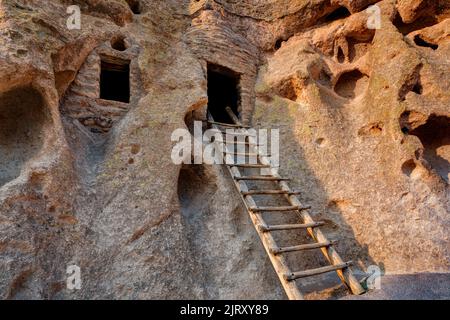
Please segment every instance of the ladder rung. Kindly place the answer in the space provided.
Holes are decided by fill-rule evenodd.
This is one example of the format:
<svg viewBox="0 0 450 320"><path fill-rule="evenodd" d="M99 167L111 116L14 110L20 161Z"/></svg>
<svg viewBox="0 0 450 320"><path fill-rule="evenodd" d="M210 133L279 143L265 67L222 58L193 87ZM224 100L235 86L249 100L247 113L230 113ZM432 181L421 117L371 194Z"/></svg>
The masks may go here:
<svg viewBox="0 0 450 320"><path fill-rule="evenodd" d="M230 141L228 141L224 140L226 141L221 141L222 144L230 146L233 145L237 145L254 146L264 146L261 144L251 143L247 141L234 141L236 140Z"/></svg>
<svg viewBox="0 0 450 320"><path fill-rule="evenodd" d="M207 121L208 124L211 124L221 126L227 127L242 128L250 128L249 126L245 126L237 124L224 123L220 122L212 121Z"/></svg>
<svg viewBox="0 0 450 320"><path fill-rule="evenodd" d="M287 178L282 178L271 176L244 176L240 177L234 177L234 179L238 181L243 180L252 180L269 181L287 181L291 180Z"/></svg>
<svg viewBox="0 0 450 320"><path fill-rule="evenodd" d="M328 241L326 242L317 243L298 245L297 246L281 247L273 248L270 250L272 254L277 254L291 252L309 250L318 249L331 246L336 242L334 241Z"/></svg>
<svg viewBox="0 0 450 320"><path fill-rule="evenodd" d="M253 143L246 141L234 141L233 144L240 145L255 146L264 146L264 144L257 143Z"/></svg>
<svg viewBox="0 0 450 320"><path fill-rule="evenodd" d="M247 133L243 132L228 132L217 130L218 133L220 133L231 136L239 136L252 137L256 138L257 136L248 132Z"/></svg>
<svg viewBox="0 0 450 320"><path fill-rule="evenodd" d="M249 208L254 212L260 212L265 211L269 212L274 211L288 211L307 210L311 208L311 207L290 206L282 206L274 207L276 206L272 207L255 207Z"/></svg>
<svg viewBox="0 0 450 320"><path fill-rule="evenodd" d="M300 191L296 191L292 192L283 190L249 190L251 191L243 192L242 193L244 196L249 195L300 195L301 193Z"/></svg>
<svg viewBox="0 0 450 320"><path fill-rule="evenodd" d="M249 155L253 155L257 156L261 154L258 153L254 153L254 152L249 153L245 152L244 153L233 150L228 150L230 149L226 148L222 151L225 153L230 154L240 154ZM269 154L263 154L262 156L268 157L272 156Z"/></svg>
<svg viewBox="0 0 450 320"><path fill-rule="evenodd" d="M274 231L291 230L300 229L313 228L325 225L325 223L323 222L313 222L315 223L301 224L293 224L279 225L267 226L259 225L258 227L261 232L269 232Z"/></svg>
<svg viewBox="0 0 450 320"><path fill-rule="evenodd" d="M232 164L234 165L229 165L231 166L245 168L271 168L271 166L270 165L258 164Z"/></svg>
<svg viewBox="0 0 450 320"><path fill-rule="evenodd" d="M257 157L258 155L259 154L253 153L248 153L236 152L227 150L223 151L227 154L233 155L250 156Z"/></svg>
<svg viewBox="0 0 450 320"><path fill-rule="evenodd" d="M352 265L352 261L351 261L341 264L323 267L308 270L304 271L293 272L288 274L285 274L285 279L289 281L295 280L296 279L308 277L317 275L343 269L350 267Z"/></svg>

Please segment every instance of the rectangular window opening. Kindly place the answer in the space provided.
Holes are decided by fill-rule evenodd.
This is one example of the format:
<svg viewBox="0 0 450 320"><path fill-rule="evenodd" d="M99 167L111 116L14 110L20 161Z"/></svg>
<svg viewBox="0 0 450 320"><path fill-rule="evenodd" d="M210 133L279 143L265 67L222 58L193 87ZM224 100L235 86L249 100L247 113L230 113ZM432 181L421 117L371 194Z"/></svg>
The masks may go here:
<svg viewBox="0 0 450 320"><path fill-rule="evenodd" d="M226 123L233 123L232 119L229 116L225 109L228 105L236 115L239 117L240 93L240 74L237 73L227 68L212 64L208 64L208 110L215 121Z"/></svg>
<svg viewBox="0 0 450 320"><path fill-rule="evenodd" d="M108 60L104 60L102 59L101 63L100 86L100 98L102 99L122 102L126 103L130 103L130 61L116 61L112 62Z"/></svg>

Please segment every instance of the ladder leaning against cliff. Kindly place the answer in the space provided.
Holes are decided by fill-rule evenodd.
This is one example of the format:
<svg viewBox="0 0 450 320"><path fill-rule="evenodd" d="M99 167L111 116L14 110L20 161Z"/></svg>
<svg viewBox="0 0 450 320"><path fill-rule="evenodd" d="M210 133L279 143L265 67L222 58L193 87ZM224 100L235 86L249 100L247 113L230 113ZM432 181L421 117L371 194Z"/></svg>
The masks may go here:
<svg viewBox="0 0 450 320"><path fill-rule="evenodd" d="M352 262L344 262L333 247L334 242L329 240L319 228L324 222L315 222L307 211L311 208L303 206L297 197L299 192L292 191L288 185L287 180L279 176L276 170L272 167L269 159L261 153L257 146L257 142L254 136L250 135L247 131L248 127L243 126L231 109L227 106L226 111L235 124L230 124L215 122L212 116L208 113L208 123L215 129L225 134L219 127L232 127L238 130L239 135L244 135L248 140L245 144L254 149L257 159L257 164L238 164L226 165L242 198L244 204L283 287L289 299L294 300L304 299L295 282L296 279L308 277L335 271L343 283L350 289L352 293L358 295L364 293L364 290L350 269ZM319 249L331 265L303 271L291 271L284 256L286 252ZM306 230L310 237L315 241L311 244L305 244L287 247L278 247L272 233L287 230ZM302 221L298 224L268 225L262 216L262 212L274 212L277 211L289 211L296 212ZM277 207L258 207L253 197L255 195L264 195L268 196L281 195L287 199L291 206ZM249 190L245 181L273 181L281 188L277 190ZM242 175L240 169L244 170L249 168L269 169L270 175L250 176ZM230 152L225 144L225 156L236 155L234 152Z"/></svg>

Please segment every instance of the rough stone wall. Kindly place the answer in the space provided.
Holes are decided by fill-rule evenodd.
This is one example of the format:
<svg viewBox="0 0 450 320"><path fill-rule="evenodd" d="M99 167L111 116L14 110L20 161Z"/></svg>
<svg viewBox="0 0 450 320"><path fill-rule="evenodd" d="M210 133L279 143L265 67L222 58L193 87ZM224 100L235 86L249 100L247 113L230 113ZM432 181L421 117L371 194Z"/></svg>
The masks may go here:
<svg viewBox="0 0 450 320"><path fill-rule="evenodd" d="M185 116L196 109L202 118L207 102L206 62L216 63L241 73L241 115L245 122L264 127L280 127L282 136L282 173L294 178L293 187L305 191L301 198L318 212L317 218L329 222L325 231L340 240L338 249L345 258L355 260L361 270L374 263L383 265L387 272L449 271L448 233L449 227L448 147L449 85L449 16L445 1L380 1L383 28L375 31L365 28L366 6L377 1L300 0L292 1L237 1L139 0L139 15L131 10L136 1L76 0L2 0L0 8L0 298L48 298L52 299L99 298L175 299L182 298L284 298L274 272L226 174L219 167L181 168L170 161L172 130L185 127ZM130 60L131 99L129 104L99 99L100 56ZM80 291L66 290L66 266L73 264L81 266L83 285ZM73 3L82 7L82 29L66 29L67 7ZM299 267L312 267L318 258L310 254L293 258ZM344 5L351 16L333 21L329 15ZM124 39L124 51L112 48L119 39ZM321 287L306 283L312 293Z"/></svg>
<svg viewBox="0 0 450 320"><path fill-rule="evenodd" d="M388 273L431 271L448 271L449 190L448 181L449 155L448 151L449 105L449 59L448 11L437 9L424 15L431 15L435 21L433 25L412 27L404 35L399 28L399 19L394 1L383 1L378 4L382 10L382 27L377 31L366 29L366 12L356 13L347 18L324 24L295 35L282 45L261 68L257 85L257 104L253 121L263 127L280 126L282 134L282 157L283 171L286 175L295 177L300 190L307 190L302 199L317 209L317 219L331 220L325 231L331 236L343 239L337 246L339 251L345 252L364 268L371 264L382 265ZM416 132L419 127L436 117L442 120L433 122L434 131ZM424 47L413 40L418 34L438 48ZM408 15L411 6L398 2L400 16ZM436 153L440 161L439 167L433 166L433 156L429 153ZM412 23L421 16L417 15L404 23Z"/></svg>

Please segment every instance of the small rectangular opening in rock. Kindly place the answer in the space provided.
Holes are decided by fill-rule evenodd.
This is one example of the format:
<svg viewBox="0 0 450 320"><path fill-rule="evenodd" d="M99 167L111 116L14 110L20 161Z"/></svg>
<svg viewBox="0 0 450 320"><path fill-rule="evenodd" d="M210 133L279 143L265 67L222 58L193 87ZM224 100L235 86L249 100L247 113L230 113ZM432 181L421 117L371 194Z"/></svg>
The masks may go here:
<svg viewBox="0 0 450 320"><path fill-rule="evenodd" d="M130 103L130 61L110 61L102 60L101 63L100 88L100 97L101 99L117 101L126 103Z"/></svg>
<svg viewBox="0 0 450 320"><path fill-rule="evenodd" d="M233 71L233 70L220 66L212 64L208 64L208 110L214 119L216 121L226 123L233 123L225 109L228 105L235 114L239 117L240 91L240 74Z"/></svg>

